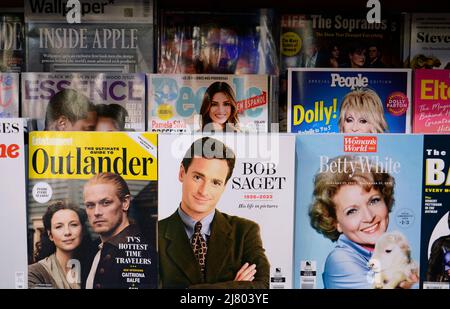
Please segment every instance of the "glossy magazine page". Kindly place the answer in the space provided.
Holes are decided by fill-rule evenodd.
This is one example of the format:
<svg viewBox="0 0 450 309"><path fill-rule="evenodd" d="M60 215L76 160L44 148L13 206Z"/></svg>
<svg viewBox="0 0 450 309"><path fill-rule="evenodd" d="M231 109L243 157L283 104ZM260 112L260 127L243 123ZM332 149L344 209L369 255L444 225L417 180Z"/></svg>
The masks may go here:
<svg viewBox="0 0 450 309"><path fill-rule="evenodd" d="M32 72L106 72L129 73L146 73L153 72L153 33L154 29L153 12L153 0L118 0L106 2L96 1L82 1L80 21L76 23L69 21L69 17L74 15L66 13L70 10L61 1L43 0L45 1L25 0L25 12L27 47L27 71Z"/></svg>
<svg viewBox="0 0 450 309"><path fill-rule="evenodd" d="M261 75L177 74L147 74L149 111L148 122L149 131L155 132L172 133L211 131L252 132L269 132L269 114L271 103L269 76Z"/></svg>
<svg viewBox="0 0 450 309"><path fill-rule="evenodd" d="M317 69L296 68L288 70L288 132L313 133L406 133L411 132L411 71L407 69Z"/></svg>
<svg viewBox="0 0 450 309"><path fill-rule="evenodd" d="M70 131L145 131L145 74L98 73L22 73L22 116L31 120L29 130Z"/></svg>
<svg viewBox="0 0 450 309"><path fill-rule="evenodd" d="M0 258L0 288L4 289L27 288L27 250L26 205L26 180L25 161L26 155L24 139L24 124L22 119L14 118L0 118L0 168L1 172L0 183L0 197L1 213L0 218L1 222L0 227L0 232L2 236L0 239L0 245L3 249Z"/></svg>
<svg viewBox="0 0 450 309"><path fill-rule="evenodd" d="M317 288L338 289L358 288L362 289L381 288L395 288L401 284L414 288L419 286L417 278L420 259L421 194L422 154L423 136L415 135L334 135L297 135L296 140L296 191L295 244L295 287L305 289Z"/></svg>
<svg viewBox="0 0 450 309"><path fill-rule="evenodd" d="M423 151L424 158L423 162L424 166L423 178L422 227L421 254L421 287L424 289L450 289L450 225L448 195L450 191L448 187L449 183L449 172L448 165L450 161L449 156L448 136L442 135L426 135Z"/></svg>
<svg viewBox="0 0 450 309"><path fill-rule="evenodd" d="M29 288L88 289L121 288L156 288L158 283L157 272L156 224L157 214L157 136L151 133L117 132L32 132L30 136L29 159L28 222L32 237L30 243L28 282Z"/></svg>
<svg viewBox="0 0 450 309"><path fill-rule="evenodd" d="M160 164L159 181L159 215L160 271L163 288L201 287L206 288L262 288L283 289L292 288L292 282L294 171L294 136L271 134L230 134L216 135L191 135L179 136L159 135ZM195 213L210 214L204 220L212 220L207 236L206 272L203 281L200 275L200 270L196 270L196 261L189 245L189 239L180 220L195 217ZM246 263L250 266L255 263L256 271L253 280L243 281L236 281L238 272ZM227 148L228 158L235 156L234 168L230 167L230 162L224 157L217 159L208 155L209 149L222 149L222 142ZM191 152L191 146L200 151L203 144L204 155L210 159L199 157L197 151L186 171L181 163Z"/></svg>

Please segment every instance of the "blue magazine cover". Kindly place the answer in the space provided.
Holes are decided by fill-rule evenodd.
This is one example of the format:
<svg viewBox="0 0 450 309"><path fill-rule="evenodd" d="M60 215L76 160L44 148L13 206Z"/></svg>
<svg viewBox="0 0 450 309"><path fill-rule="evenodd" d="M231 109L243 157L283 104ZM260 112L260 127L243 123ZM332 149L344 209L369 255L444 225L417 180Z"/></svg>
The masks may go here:
<svg viewBox="0 0 450 309"><path fill-rule="evenodd" d="M423 150L424 160L423 195L422 208L422 228L421 232L422 238L421 263L421 287L425 289L450 289L450 217L449 213L450 207L450 173L449 169L450 159L450 154L449 135L426 135L424 139L424 146Z"/></svg>
<svg viewBox="0 0 450 309"><path fill-rule="evenodd" d="M271 103L269 75L181 74L147 74L148 124L148 130L152 132L169 133L182 133L218 131L241 132L268 132L269 128Z"/></svg>
<svg viewBox="0 0 450 309"><path fill-rule="evenodd" d="M294 249L294 288L331 288L335 289L346 288L418 288L418 271L420 248L421 195L416 193L421 191L422 160L423 156L421 151L412 152L408 149L421 149L423 145L423 136L378 134L374 135L353 135L334 134L321 136L311 135L298 135L296 139L296 202Z"/></svg>
<svg viewBox="0 0 450 309"><path fill-rule="evenodd" d="M406 133L410 132L411 106L411 71L406 69L314 69L294 68L296 69L288 69L288 132L315 133Z"/></svg>

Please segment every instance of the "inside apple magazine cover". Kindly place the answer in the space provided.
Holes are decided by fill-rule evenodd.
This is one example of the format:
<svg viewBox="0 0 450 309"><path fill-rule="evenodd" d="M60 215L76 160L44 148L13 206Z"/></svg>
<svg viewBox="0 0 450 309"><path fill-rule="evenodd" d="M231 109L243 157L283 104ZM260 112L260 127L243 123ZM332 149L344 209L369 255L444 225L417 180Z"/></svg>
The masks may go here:
<svg viewBox="0 0 450 309"><path fill-rule="evenodd" d="M407 133L411 131L411 73L411 69L322 69L290 68L288 72L288 132L315 133L356 133L360 134L369 133Z"/></svg>
<svg viewBox="0 0 450 309"><path fill-rule="evenodd" d="M29 163L28 222L29 239L28 266L28 288L89 289L120 288L157 288L157 250L156 239L157 201L157 136L151 133L51 132L31 132L29 143Z"/></svg>
<svg viewBox="0 0 450 309"><path fill-rule="evenodd" d="M184 133L220 131L229 132L268 132L270 120L270 86L269 75L263 75L183 74L147 74L149 111L148 124L149 131L169 133Z"/></svg>
<svg viewBox="0 0 450 309"><path fill-rule="evenodd" d="M423 193L422 211L421 266L421 287L425 289L450 289L450 217L449 213L450 209L449 203L450 185L450 172L449 168L450 160L450 148L448 142L449 135L426 135L423 151L424 158L423 163Z"/></svg>
<svg viewBox="0 0 450 309"><path fill-rule="evenodd" d="M296 288L306 289L323 288L329 289L418 288L419 284L420 242L422 194L421 196L422 180L423 136L383 134L363 135L328 134L319 136L315 135L296 135L297 156L296 184L295 251L294 265L295 271L294 284Z"/></svg>
<svg viewBox="0 0 450 309"><path fill-rule="evenodd" d="M0 247L3 248L0 257L0 288L5 289L26 288L27 260L26 208L26 203L25 199L26 195L25 186L26 182L25 161L26 156L24 138L24 128L23 119L13 118L0 118L0 170L1 172L0 183L1 192L0 197L0 233L2 236L0 239Z"/></svg>
<svg viewBox="0 0 450 309"><path fill-rule="evenodd" d="M68 18L74 16L71 7L67 8L64 1L42 0L26 0L25 5L25 14L27 46L27 72L102 72L137 73L153 72L153 15L154 11L153 0L81 1L81 14L80 19L74 22Z"/></svg>
<svg viewBox="0 0 450 309"><path fill-rule="evenodd" d="M145 131L145 74L132 73L22 73L22 116L29 120L29 130L66 131Z"/></svg>
<svg viewBox="0 0 450 309"><path fill-rule="evenodd" d="M252 10L230 11L186 11L160 10L160 24L158 66L157 73L181 73L190 74L194 73L215 74L278 74L278 56L276 46L277 39L274 35L274 11L269 9L256 9Z"/></svg>
<svg viewBox="0 0 450 309"><path fill-rule="evenodd" d="M170 135L164 134L159 136L160 163L159 191L159 217L160 273L163 287L182 288L192 287L213 288L266 288L281 289L292 288L293 225L294 179L294 136L271 134L248 134ZM206 222L212 219L207 238L207 249L205 267L205 278L201 279L199 268L180 219L176 219L179 215L185 223L191 220ZM250 267L253 263L256 270L253 280L240 281L235 279L238 272L246 264ZM196 209L205 218L195 220L190 209ZM226 156L216 155L211 160L211 153L223 152ZM191 163L186 163L191 153L195 153Z"/></svg>

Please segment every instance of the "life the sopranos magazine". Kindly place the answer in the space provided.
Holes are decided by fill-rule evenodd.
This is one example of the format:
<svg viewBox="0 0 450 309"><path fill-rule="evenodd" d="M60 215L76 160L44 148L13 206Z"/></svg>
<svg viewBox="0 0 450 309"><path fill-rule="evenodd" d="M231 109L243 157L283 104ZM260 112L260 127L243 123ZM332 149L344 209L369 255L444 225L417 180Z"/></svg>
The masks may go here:
<svg viewBox="0 0 450 309"><path fill-rule="evenodd" d="M365 16L349 13L327 13L321 12L308 14L283 14L281 18L281 49L282 69L285 70L290 67L315 67L320 68L351 67L350 56L356 52L361 53L362 60L361 67L372 68L401 67L402 30L401 25L402 15L385 13L379 23L369 23Z"/></svg>
<svg viewBox="0 0 450 309"><path fill-rule="evenodd" d="M29 258L28 284L30 288L92 288L96 289L111 288L157 288L157 272L156 224L157 212L157 136L151 133L119 132L43 132L35 131L30 134L29 153L28 227L34 232L30 245L34 249Z"/></svg>

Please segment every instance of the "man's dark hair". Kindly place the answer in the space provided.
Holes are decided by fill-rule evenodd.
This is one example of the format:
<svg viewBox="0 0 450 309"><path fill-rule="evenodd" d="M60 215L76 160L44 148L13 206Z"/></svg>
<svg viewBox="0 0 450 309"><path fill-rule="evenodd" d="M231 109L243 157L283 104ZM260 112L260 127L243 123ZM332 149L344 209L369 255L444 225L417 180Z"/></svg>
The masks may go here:
<svg viewBox="0 0 450 309"><path fill-rule="evenodd" d="M190 147L187 151L181 163L183 166L186 173L194 157L201 157L207 159L213 159L226 160L228 167L228 171L227 176L225 182L229 180L232 174L235 164L236 158L234 152L223 143L220 141L210 137L203 137L203 138L196 140Z"/></svg>
<svg viewBox="0 0 450 309"><path fill-rule="evenodd" d="M88 112L96 111L95 105L84 95L75 90L71 89L63 89L52 97L49 102L47 107L45 119L45 126L47 130L51 124L62 116L65 116L72 123L73 123L81 119L87 118Z"/></svg>
<svg viewBox="0 0 450 309"><path fill-rule="evenodd" d="M48 233L51 232L51 220L55 213L61 210L72 210L77 214L82 228L83 234L82 242L75 252L75 258L79 260L82 259L82 255L89 251L87 250L91 244L91 241L86 224L87 220L87 216L86 211L74 203L64 200L57 200L48 205L47 209L42 218L42 221L44 226L44 230L41 235L40 241L36 244L37 250L35 254L35 262L47 257L54 253L56 249L54 242L50 240Z"/></svg>
<svg viewBox="0 0 450 309"><path fill-rule="evenodd" d="M366 45L361 42L357 41L355 42L351 42L353 43L349 45L348 50L348 54L361 53L366 50Z"/></svg>
<svg viewBox="0 0 450 309"><path fill-rule="evenodd" d="M113 119L116 129L120 131L124 131L125 130L125 126L126 118L128 114L127 110L122 106L118 104L100 104L96 105L97 112L97 116L98 118L102 117L109 118Z"/></svg>

